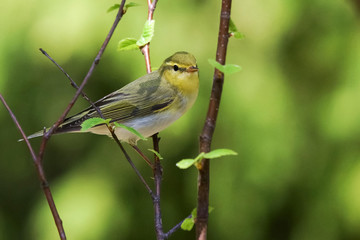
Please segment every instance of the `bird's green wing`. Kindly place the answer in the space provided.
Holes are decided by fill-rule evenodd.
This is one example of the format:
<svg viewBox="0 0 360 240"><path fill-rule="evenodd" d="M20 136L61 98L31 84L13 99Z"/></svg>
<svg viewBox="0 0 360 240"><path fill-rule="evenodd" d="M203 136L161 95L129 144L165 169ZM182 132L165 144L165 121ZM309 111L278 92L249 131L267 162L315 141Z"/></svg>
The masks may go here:
<svg viewBox="0 0 360 240"><path fill-rule="evenodd" d="M144 117L163 110L169 107L174 101L177 95L175 90L166 82L161 80L158 73L154 72L136 80L117 91L112 93L94 103L101 111L105 119L111 119L111 121L123 122L137 118ZM82 122L90 118L96 117L100 117L97 111L92 107L89 108L71 117L67 118L59 128L57 132L66 132L80 130Z"/></svg>

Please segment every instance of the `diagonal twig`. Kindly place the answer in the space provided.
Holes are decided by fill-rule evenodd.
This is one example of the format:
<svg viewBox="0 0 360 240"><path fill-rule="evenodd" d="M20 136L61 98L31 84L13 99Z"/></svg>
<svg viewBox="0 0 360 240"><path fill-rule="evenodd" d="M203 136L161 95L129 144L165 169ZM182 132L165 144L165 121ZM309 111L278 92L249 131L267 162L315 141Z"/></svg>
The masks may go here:
<svg viewBox="0 0 360 240"><path fill-rule="evenodd" d="M44 172L43 167L40 160L36 155L20 124L12 111L1 94L0 95L0 99L4 105L16 126L20 132L29 150L35 166L36 168L37 173L40 180L41 186L46 197L49 206L59 233L60 239L66 239L66 237L64 229L54 201L51 192L49 185Z"/></svg>
<svg viewBox="0 0 360 240"><path fill-rule="evenodd" d="M1 100L4 104L21 133L28 147L33 159L38 175L40 179L41 185L46 197L58 230L61 239L66 239L66 237L62 222L56 208L43 168L42 163L43 158L47 143L49 139L53 133L63 121L70 110L80 95L84 87L90 78L95 68L98 64L103 53L117 25L121 19L124 13L123 9L125 4L126 0L122 0L119 10L112 26L106 38L97 55L86 76L82 82L76 93L68 105L63 113L57 121L53 125L48 131L44 131L44 135L41 143L38 155L35 154L26 136L22 130L20 125L13 114L1 95Z"/></svg>
<svg viewBox="0 0 360 240"><path fill-rule="evenodd" d="M46 51L41 48L38 49L51 61L60 69L69 80L71 85L72 86L77 90L79 89L78 85L75 82L65 70L49 55ZM81 93L81 94L85 100L89 102L92 107L96 110L100 117L104 119L104 117L101 111L100 110L90 99L82 90Z"/></svg>
<svg viewBox="0 0 360 240"><path fill-rule="evenodd" d="M136 167L129 156L116 135L113 128L112 127L107 125L109 131L113 138L120 148L133 169L142 182L144 184L150 195L152 195L152 191L149 186ZM51 57L49 55L46 51L40 48L40 51L58 67L65 75L70 81L72 86L77 90L80 88L77 85L66 71ZM101 111L90 99L82 90L81 94L85 99L86 100L94 107L101 117L101 118L105 119ZM148 164L152 165L152 163L147 158L140 150L138 147L134 146L132 147L137 150L142 157L146 160L147 159Z"/></svg>

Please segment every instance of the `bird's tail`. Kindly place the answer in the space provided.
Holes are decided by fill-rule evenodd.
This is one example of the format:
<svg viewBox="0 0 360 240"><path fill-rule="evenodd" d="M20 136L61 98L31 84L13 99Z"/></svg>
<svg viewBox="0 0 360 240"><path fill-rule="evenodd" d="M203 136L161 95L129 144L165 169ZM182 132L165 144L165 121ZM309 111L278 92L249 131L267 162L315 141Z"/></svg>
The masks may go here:
<svg viewBox="0 0 360 240"><path fill-rule="evenodd" d="M42 131L39 131L28 136L27 135L27 139L37 138L38 137L42 137L44 133L43 129ZM21 142L25 140L22 138L23 139L19 139L18 142ZM47 128L46 132L48 130Z"/></svg>

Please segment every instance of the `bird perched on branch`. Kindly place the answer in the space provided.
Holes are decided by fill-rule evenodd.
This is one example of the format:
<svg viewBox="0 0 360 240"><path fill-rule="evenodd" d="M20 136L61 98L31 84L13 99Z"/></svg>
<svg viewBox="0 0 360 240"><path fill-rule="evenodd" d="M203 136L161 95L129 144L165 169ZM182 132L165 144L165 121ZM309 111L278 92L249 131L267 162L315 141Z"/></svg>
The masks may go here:
<svg viewBox="0 0 360 240"><path fill-rule="evenodd" d="M192 54L182 51L174 54L166 59L158 70L143 76L114 92L93 103L101 112L105 119L111 119L109 123L117 122L136 130L144 137L148 137L164 129L184 114L194 103L198 95L199 83L198 69L195 58ZM93 106L90 107L73 116L66 118L62 124L54 131L55 134L62 133L81 132L81 125L85 120L101 116ZM115 133L119 140L127 142L135 146L140 137L122 127L115 128ZM101 124L90 128L86 132L111 136L109 130L105 124ZM28 136L28 139L43 136L43 130Z"/></svg>

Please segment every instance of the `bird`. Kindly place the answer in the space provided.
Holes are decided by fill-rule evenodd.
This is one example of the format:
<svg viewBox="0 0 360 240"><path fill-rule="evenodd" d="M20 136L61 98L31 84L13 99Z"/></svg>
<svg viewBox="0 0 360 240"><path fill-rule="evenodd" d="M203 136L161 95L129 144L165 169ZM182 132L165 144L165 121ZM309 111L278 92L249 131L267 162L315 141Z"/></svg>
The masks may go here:
<svg viewBox="0 0 360 240"><path fill-rule="evenodd" d="M190 53L183 51L179 51L166 58L158 70L149 73L131 82L120 89L107 95L94 103L94 104L101 112L105 119L111 119L109 123L116 122L122 124L135 130L146 138L165 129L171 124L178 119L188 110L192 107L198 95L199 85L199 71L195 57ZM100 116L96 109L92 105L86 109L76 114L65 119L54 132L53 134L83 132L81 124L88 119L95 118ZM114 131L119 140L135 146L140 137L124 128L118 127ZM84 132L90 132L96 134L112 136L105 123L90 128ZM43 136L44 131L39 131L27 137L28 139Z"/></svg>

